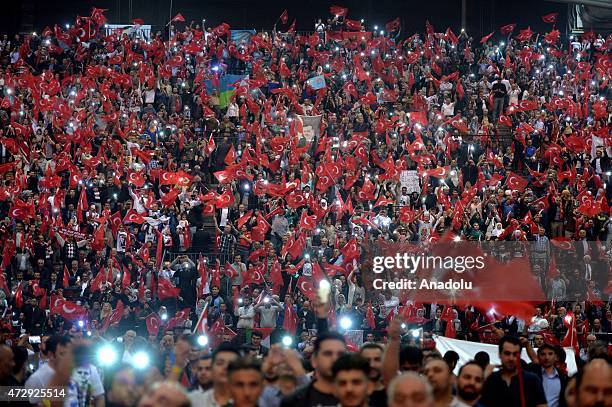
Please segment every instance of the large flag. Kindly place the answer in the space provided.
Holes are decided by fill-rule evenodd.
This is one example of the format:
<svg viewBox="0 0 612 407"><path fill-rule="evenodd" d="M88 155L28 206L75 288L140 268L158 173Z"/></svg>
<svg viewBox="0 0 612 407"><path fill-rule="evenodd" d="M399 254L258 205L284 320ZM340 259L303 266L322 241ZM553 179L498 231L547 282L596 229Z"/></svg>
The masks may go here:
<svg viewBox="0 0 612 407"><path fill-rule="evenodd" d="M282 13L279 18L280 22L284 25L287 24L288 20L288 11L286 8Z"/></svg>
<svg viewBox="0 0 612 407"><path fill-rule="evenodd" d="M555 23L559 14L558 12L555 12L551 13L541 16L543 22L548 23Z"/></svg>
<svg viewBox="0 0 612 407"><path fill-rule="evenodd" d="M223 75L219 78L218 84L214 83L210 80L206 80L205 82L207 93L212 94L213 90L219 90L219 95L220 107L224 108L228 106L235 91L233 84L248 79L248 76L242 75L227 74Z"/></svg>
<svg viewBox="0 0 612 407"><path fill-rule="evenodd" d="M334 5L331 5L329 11L330 9L330 13L336 16L340 16L345 17L348 15L348 8L343 7Z"/></svg>
<svg viewBox="0 0 612 407"><path fill-rule="evenodd" d="M307 85L316 90L321 89L326 87L326 84L324 75L319 75L309 79L306 81Z"/></svg>

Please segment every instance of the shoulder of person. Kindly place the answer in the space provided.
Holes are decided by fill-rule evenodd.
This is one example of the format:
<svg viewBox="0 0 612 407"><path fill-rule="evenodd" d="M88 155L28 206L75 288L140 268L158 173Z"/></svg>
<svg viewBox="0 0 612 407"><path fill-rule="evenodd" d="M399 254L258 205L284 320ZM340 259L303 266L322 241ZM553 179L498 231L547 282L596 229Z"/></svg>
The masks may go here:
<svg viewBox="0 0 612 407"><path fill-rule="evenodd" d="M294 407L303 405L307 401L307 397L311 390L313 386L313 382L311 381L305 386L298 389L292 394L283 398L280 405L282 407Z"/></svg>

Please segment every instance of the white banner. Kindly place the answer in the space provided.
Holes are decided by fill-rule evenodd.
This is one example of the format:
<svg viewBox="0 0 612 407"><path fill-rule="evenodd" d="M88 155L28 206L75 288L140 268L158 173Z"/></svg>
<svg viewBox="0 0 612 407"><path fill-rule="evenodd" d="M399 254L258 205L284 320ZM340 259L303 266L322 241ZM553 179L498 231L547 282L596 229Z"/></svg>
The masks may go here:
<svg viewBox="0 0 612 407"><path fill-rule="evenodd" d="M491 364L496 365L500 364L498 349L498 345L465 341L439 336L434 336L437 350L443 355L447 351L452 350L458 353L459 357L459 361L453 373L457 374L460 367L467 362L472 360L477 352L484 351L489 355ZM577 372L577 367L574 354L574 348L564 348L566 355L566 360L568 372L570 376ZM521 356L523 360L529 363L531 361L523 348Z"/></svg>
<svg viewBox="0 0 612 407"><path fill-rule="evenodd" d="M418 174L416 170L402 170L400 176L401 187L406 187L408 193L416 192L420 194L421 190Z"/></svg>
<svg viewBox="0 0 612 407"><path fill-rule="evenodd" d="M124 34L130 36L134 33L136 37L148 40L151 40L151 30L152 26L150 25L111 24L105 24L105 33L107 36L113 34L117 34L121 36Z"/></svg>

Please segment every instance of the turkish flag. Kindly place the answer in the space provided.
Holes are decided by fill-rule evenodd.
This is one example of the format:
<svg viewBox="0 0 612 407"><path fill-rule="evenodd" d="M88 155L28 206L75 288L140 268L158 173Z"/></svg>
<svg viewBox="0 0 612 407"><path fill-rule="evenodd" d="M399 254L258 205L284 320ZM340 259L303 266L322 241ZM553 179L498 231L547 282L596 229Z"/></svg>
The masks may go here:
<svg viewBox="0 0 612 407"><path fill-rule="evenodd" d="M332 5L329 10L332 15L346 17L348 14L348 8L342 7L336 5Z"/></svg>
<svg viewBox="0 0 612 407"><path fill-rule="evenodd" d="M487 35L482 37L480 41L481 44L483 44L485 43L493 36L494 32L491 32L491 33Z"/></svg>
<svg viewBox="0 0 612 407"><path fill-rule="evenodd" d="M231 190L232 189L228 188L220 195L215 199L215 205L217 209L227 208L231 206L235 203L234 195Z"/></svg>
<svg viewBox="0 0 612 407"><path fill-rule="evenodd" d="M91 286L91 290L94 291L99 291L101 288L102 284L106 283L107 279L106 271L105 268L101 268L98 272L93 280L92 279Z"/></svg>
<svg viewBox="0 0 612 407"><path fill-rule="evenodd" d="M113 311L104 321L102 329L102 331L106 331L110 325L113 325L118 323L122 320L124 312L124 305L122 301L118 300L116 308Z"/></svg>
<svg viewBox="0 0 612 407"><path fill-rule="evenodd" d="M254 210L249 210L242 216L237 220L236 225L238 230L240 230L245 223L251 218L253 211Z"/></svg>
<svg viewBox="0 0 612 407"><path fill-rule="evenodd" d="M179 288L174 287L170 281L162 277L160 277L158 281L158 292L157 294L159 299L162 300L170 298L175 298L179 296L180 292Z"/></svg>
<svg viewBox="0 0 612 407"><path fill-rule="evenodd" d="M303 275L299 277L297 281L297 285L302 294L311 300L311 301L314 300L316 295L316 291L314 287L312 282L308 280L305 276L303 276Z"/></svg>
<svg viewBox="0 0 612 407"><path fill-rule="evenodd" d="M17 287L15 292L14 295L15 306L20 310L23 306L23 282L20 282Z"/></svg>
<svg viewBox="0 0 612 407"><path fill-rule="evenodd" d="M192 332L194 334L204 334L207 332L208 310L208 303L206 303L204 308L201 313L195 326Z"/></svg>
<svg viewBox="0 0 612 407"><path fill-rule="evenodd" d="M344 259L344 264L354 259L359 257L360 253L360 248L355 237L346 243L346 245L340 250L343 255Z"/></svg>
<svg viewBox="0 0 612 407"><path fill-rule="evenodd" d="M212 135L212 133L207 143L205 148L205 152L209 155L216 149L216 144Z"/></svg>
<svg viewBox="0 0 612 407"><path fill-rule="evenodd" d="M287 24L288 20L288 11L286 8L282 13L279 18L279 20L283 25Z"/></svg>
<svg viewBox="0 0 612 407"><path fill-rule="evenodd" d="M270 226L263 216L258 212L257 219L257 225L252 229L252 233L251 238L256 241L261 241L265 240L265 236L270 228Z"/></svg>
<svg viewBox="0 0 612 407"><path fill-rule="evenodd" d="M121 217L121 215L119 211L117 211L109 218L111 223L111 230L114 236L116 237L119 227L122 223L123 221Z"/></svg>
<svg viewBox="0 0 612 407"><path fill-rule="evenodd" d="M366 312L365 318L368 325L372 330L376 329L375 317L373 312L373 308L370 302L368 305Z"/></svg>
<svg viewBox="0 0 612 407"><path fill-rule="evenodd" d="M181 192L181 190L177 188L173 188L173 189L163 196L160 200L164 207L168 207L173 205L176 200L176 199Z"/></svg>
<svg viewBox="0 0 612 407"><path fill-rule="evenodd" d="M520 31L519 35L516 36L517 39L521 41L528 41L533 35L533 31L532 31L529 26L528 28Z"/></svg>
<svg viewBox="0 0 612 407"><path fill-rule="evenodd" d="M57 298L52 304L51 314L55 313L58 314L64 318L70 320L75 320L88 312L82 307L78 306L74 302L68 301L63 298Z"/></svg>
<svg viewBox="0 0 612 407"><path fill-rule="evenodd" d="M504 35L506 35L506 36L512 33L516 27L516 23L512 23L503 26L500 28L500 32Z"/></svg>
<svg viewBox="0 0 612 407"><path fill-rule="evenodd" d="M292 335L296 334L298 318L296 313L292 305L286 302L284 312L283 329Z"/></svg>
<svg viewBox="0 0 612 407"><path fill-rule="evenodd" d="M185 22L185 18L183 17L181 13L177 13L172 19L171 22Z"/></svg>
<svg viewBox="0 0 612 407"><path fill-rule="evenodd" d="M280 262L276 258L270 269L270 279L273 286L273 290L277 295L280 291L280 287L284 286L284 281L282 275Z"/></svg>
<svg viewBox="0 0 612 407"><path fill-rule="evenodd" d="M443 179L447 177L449 173L450 167L451 166L446 166L444 167L439 167L425 171L425 175L429 176L430 177L434 177L439 179Z"/></svg>
<svg viewBox="0 0 612 407"><path fill-rule="evenodd" d="M248 284L252 284L259 285L263 284L264 282L265 263L262 263L261 266L247 270L245 278L243 280L243 286Z"/></svg>
<svg viewBox="0 0 612 407"><path fill-rule="evenodd" d="M563 236L562 236L550 239L551 244L557 248L562 250L575 251L575 248L570 239L570 238L565 237Z"/></svg>
<svg viewBox="0 0 612 407"><path fill-rule="evenodd" d="M170 330L178 326L182 326L189 319L190 309L191 308L186 308L176 313L174 317L169 320L165 328L165 330Z"/></svg>
<svg viewBox="0 0 612 407"><path fill-rule="evenodd" d="M314 230L316 227L317 221L317 217L316 215L308 216L306 210L303 210L300 218L299 225L302 228L306 230Z"/></svg>
<svg viewBox="0 0 612 407"><path fill-rule="evenodd" d="M155 313L150 313L145 319L147 330L150 336L157 336L161 325L161 320L159 316Z"/></svg>
<svg viewBox="0 0 612 407"><path fill-rule="evenodd" d="M359 20L355 20L347 19L345 21L346 27L348 30L353 31L360 31L361 29L361 23Z"/></svg>
<svg viewBox="0 0 612 407"><path fill-rule="evenodd" d="M385 27L386 31L390 33L397 30L401 27L401 22L399 17L394 18L396 19L390 21L385 24Z"/></svg>
<svg viewBox="0 0 612 407"><path fill-rule="evenodd" d="M91 17L90 17L92 21L94 21L98 27L99 27L103 26L106 22L107 20L103 13L109 9L101 9L94 7L92 7Z"/></svg>
<svg viewBox="0 0 612 407"><path fill-rule="evenodd" d="M455 320L454 308L446 306L442 314L441 319L447 322L444 337L455 338L456 336L456 332L454 320Z"/></svg>
<svg viewBox="0 0 612 407"><path fill-rule="evenodd" d="M69 285L70 274L68 269L66 265L65 265L63 273L63 288L68 288L70 284Z"/></svg>
<svg viewBox="0 0 612 407"><path fill-rule="evenodd" d="M126 214L126 215L123 220L123 223L130 223L143 224L145 221L144 217L136 212L134 209L130 209Z"/></svg>
<svg viewBox="0 0 612 407"><path fill-rule="evenodd" d="M229 166L235 163L237 157L233 144L232 144L229 149L226 155L224 160L225 164Z"/></svg>
<svg viewBox="0 0 612 407"><path fill-rule="evenodd" d="M521 192L527 187L528 183L528 181L517 174L513 172L508 172L508 175L504 184L504 186L505 186L513 190L517 190L517 191Z"/></svg>
<svg viewBox="0 0 612 407"><path fill-rule="evenodd" d="M83 212L88 210L88 202L86 192L86 187L82 186L80 195L77 206L77 218L79 222L83 222Z"/></svg>
<svg viewBox="0 0 612 407"><path fill-rule="evenodd" d="M563 320L563 325L567 328L567 332L565 336L562 340L560 345L563 347L573 347L577 354L579 350L579 345L576 324L576 318L573 312L569 311L566 315Z"/></svg>
<svg viewBox="0 0 612 407"><path fill-rule="evenodd" d="M220 287L220 281L221 277L220 270L220 264L218 258L216 264L216 265L211 274L211 281L210 286L213 287Z"/></svg>
<svg viewBox="0 0 612 407"><path fill-rule="evenodd" d="M143 173L141 172L130 171L128 174L128 182L134 185L139 188L143 188L145 181Z"/></svg>
<svg viewBox="0 0 612 407"><path fill-rule="evenodd" d="M554 13L549 13L545 15L541 16L542 21L546 23L556 23L559 13L557 12L552 12Z"/></svg>
<svg viewBox="0 0 612 407"><path fill-rule="evenodd" d="M129 269L125 266L123 266L123 273L122 280L121 284L122 288L126 288L126 287L130 286L131 280L131 275Z"/></svg>

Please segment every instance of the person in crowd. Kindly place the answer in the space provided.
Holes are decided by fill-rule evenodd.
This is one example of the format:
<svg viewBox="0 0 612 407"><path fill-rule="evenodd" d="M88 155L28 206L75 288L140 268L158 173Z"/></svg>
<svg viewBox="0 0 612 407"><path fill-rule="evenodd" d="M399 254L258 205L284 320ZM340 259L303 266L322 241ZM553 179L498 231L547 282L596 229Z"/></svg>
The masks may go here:
<svg viewBox="0 0 612 407"><path fill-rule="evenodd" d="M430 357L424 365L423 373L427 378L433 389L434 401L434 406L449 406L453 400L453 387L452 372L449 365L443 358Z"/></svg>
<svg viewBox="0 0 612 407"><path fill-rule="evenodd" d="M212 357L209 355L205 355L199 357L195 364L196 379L195 388L189 392L189 398L192 400L196 399L196 394L200 395L211 388L213 384L212 377Z"/></svg>
<svg viewBox="0 0 612 407"><path fill-rule="evenodd" d="M558 370L556 367L558 363L557 351L554 346L544 343L537 350L537 362L528 366L528 370L537 375L542 383L547 402L548 407L552 407L565 406L564 395L568 379L564 372Z"/></svg>
<svg viewBox="0 0 612 407"><path fill-rule="evenodd" d="M363 357L358 354L348 354L342 356L335 361L332 367L334 378L335 388L334 393L339 401L339 405L343 407L365 407L369 405L368 398L372 392L375 384L370 379L370 363Z"/></svg>
<svg viewBox="0 0 612 407"><path fill-rule="evenodd" d="M519 338L509 336L505 336L500 340L498 345L501 364L501 369L491 374L486 380L483 386L481 401L485 406L491 405L504 406L521 406L523 397L527 406L542 407L546 406L547 402L542 383L535 374L524 371L519 371L521 362L519 357L521 349Z"/></svg>
<svg viewBox="0 0 612 407"><path fill-rule="evenodd" d="M235 407L257 407L259 398L264 388L264 380L260 364L257 360L246 358L239 358L229 363L227 370L228 382L231 397Z"/></svg>
<svg viewBox="0 0 612 407"><path fill-rule="evenodd" d="M368 361L370 366L369 373L369 377L373 384L373 389L369 398L369 405L374 407L387 405L385 387L382 381L382 362L384 350L383 346L372 342L367 342L360 348L360 355Z"/></svg>
<svg viewBox="0 0 612 407"><path fill-rule="evenodd" d="M189 394L189 398L194 405L199 405L211 407L222 406L226 404L231 400L231 396L228 381L227 369L230 363L238 358L240 355L238 351L235 347L229 344L223 344L217 348L211 358L212 362L211 368L212 382L212 387L204 392L195 391Z"/></svg>
<svg viewBox="0 0 612 407"><path fill-rule="evenodd" d="M575 396L577 407L593 407L610 405L612 389L612 367L610 363L604 359L598 358L588 363L581 372L577 375L575 387L576 387Z"/></svg>
<svg viewBox="0 0 612 407"><path fill-rule="evenodd" d="M387 391L389 403L388 405L392 407L403 407L407 406L422 407L434 407L434 399L432 387L424 377L412 372L406 372L395 377L390 383Z"/></svg>
<svg viewBox="0 0 612 407"><path fill-rule="evenodd" d="M295 406L310 406L314 405L327 406L333 406L337 405L338 401L334 394L334 377L332 367L334 363L340 356L346 352L346 343L343 336L334 332L327 332L317 336L314 346L311 362L314 369L316 379L302 389L299 390L293 395L284 399L281 404L282 407Z"/></svg>
<svg viewBox="0 0 612 407"><path fill-rule="evenodd" d="M138 407L153 407L157 406L178 407L189 407L192 405L187 396L185 389L176 382L158 382L153 385L151 390L144 395L138 404Z"/></svg>
<svg viewBox="0 0 612 407"><path fill-rule="evenodd" d="M474 407L482 407L483 405L479 402L485 378L484 375L484 370L478 363L471 361L462 365L459 370L456 383L456 395L454 403L452 406L461 407L465 407L469 406Z"/></svg>

